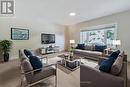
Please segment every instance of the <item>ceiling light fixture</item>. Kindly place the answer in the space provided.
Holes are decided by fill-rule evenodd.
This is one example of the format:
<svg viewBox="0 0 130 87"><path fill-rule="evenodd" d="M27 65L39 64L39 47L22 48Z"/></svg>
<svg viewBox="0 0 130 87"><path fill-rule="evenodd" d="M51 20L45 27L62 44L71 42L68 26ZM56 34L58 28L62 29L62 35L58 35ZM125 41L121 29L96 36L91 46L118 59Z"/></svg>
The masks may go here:
<svg viewBox="0 0 130 87"><path fill-rule="evenodd" d="M73 12L72 11L69 15L71 16L75 16L77 14Z"/></svg>

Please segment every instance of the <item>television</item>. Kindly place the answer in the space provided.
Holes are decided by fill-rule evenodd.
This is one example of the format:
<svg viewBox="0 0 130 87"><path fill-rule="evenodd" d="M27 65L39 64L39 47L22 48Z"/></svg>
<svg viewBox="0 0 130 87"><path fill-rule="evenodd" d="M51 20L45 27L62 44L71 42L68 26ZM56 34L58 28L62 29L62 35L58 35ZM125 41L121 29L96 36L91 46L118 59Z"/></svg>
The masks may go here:
<svg viewBox="0 0 130 87"><path fill-rule="evenodd" d="M51 44L55 43L55 34L48 34L42 33L41 36L41 44Z"/></svg>

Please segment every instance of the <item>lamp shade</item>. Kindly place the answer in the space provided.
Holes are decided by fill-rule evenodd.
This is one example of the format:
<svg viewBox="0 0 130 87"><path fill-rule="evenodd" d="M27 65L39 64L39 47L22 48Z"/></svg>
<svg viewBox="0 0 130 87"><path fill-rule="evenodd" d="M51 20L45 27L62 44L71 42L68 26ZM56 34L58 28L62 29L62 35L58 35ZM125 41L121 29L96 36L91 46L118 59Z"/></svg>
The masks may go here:
<svg viewBox="0 0 130 87"><path fill-rule="evenodd" d="M113 45L121 45L121 41L119 40L113 40Z"/></svg>
<svg viewBox="0 0 130 87"><path fill-rule="evenodd" d="M74 44L75 42L75 40L70 40L70 44Z"/></svg>

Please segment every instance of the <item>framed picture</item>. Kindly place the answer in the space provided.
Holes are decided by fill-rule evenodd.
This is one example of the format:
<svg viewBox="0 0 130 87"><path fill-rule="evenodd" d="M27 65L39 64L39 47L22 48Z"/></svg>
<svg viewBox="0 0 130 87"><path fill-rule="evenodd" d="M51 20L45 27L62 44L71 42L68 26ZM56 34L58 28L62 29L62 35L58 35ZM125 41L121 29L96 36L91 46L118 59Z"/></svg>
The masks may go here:
<svg viewBox="0 0 130 87"><path fill-rule="evenodd" d="M29 40L29 30L27 29L13 28L11 28L11 39L14 40Z"/></svg>

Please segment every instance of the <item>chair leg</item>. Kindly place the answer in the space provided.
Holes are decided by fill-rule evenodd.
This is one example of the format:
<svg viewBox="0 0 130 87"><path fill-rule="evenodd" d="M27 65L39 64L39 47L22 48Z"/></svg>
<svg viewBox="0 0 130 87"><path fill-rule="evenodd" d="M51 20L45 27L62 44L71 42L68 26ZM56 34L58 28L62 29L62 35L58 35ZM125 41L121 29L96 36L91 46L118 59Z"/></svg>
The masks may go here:
<svg viewBox="0 0 130 87"><path fill-rule="evenodd" d="M58 85L57 80L57 64L55 65L56 69L55 81L55 87L57 87L57 83Z"/></svg>
<svg viewBox="0 0 130 87"><path fill-rule="evenodd" d="M57 76L55 76L55 87L57 87Z"/></svg>
<svg viewBox="0 0 130 87"><path fill-rule="evenodd" d="M21 79L20 87L23 87L23 83L24 83L23 79Z"/></svg>
<svg viewBox="0 0 130 87"><path fill-rule="evenodd" d="M25 78L23 77L21 77L21 80L20 87L31 87L25 82Z"/></svg>

